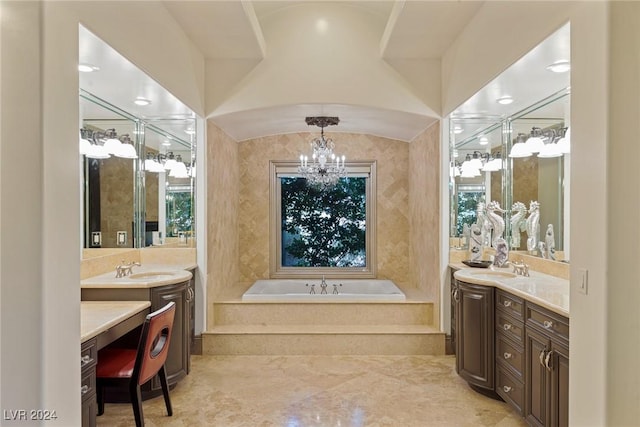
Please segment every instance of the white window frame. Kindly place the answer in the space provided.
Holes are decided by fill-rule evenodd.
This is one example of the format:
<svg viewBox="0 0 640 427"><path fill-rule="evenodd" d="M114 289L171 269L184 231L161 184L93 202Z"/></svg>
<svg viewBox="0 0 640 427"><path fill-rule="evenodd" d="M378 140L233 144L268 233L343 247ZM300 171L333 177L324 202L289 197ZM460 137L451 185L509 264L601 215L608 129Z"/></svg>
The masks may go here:
<svg viewBox="0 0 640 427"><path fill-rule="evenodd" d="M282 265L281 198L280 177L299 177L297 169L299 163L294 161L270 161L270 278L319 278L323 276L327 278L376 278L377 271L376 250L376 161L355 161L346 163L347 176L355 176L366 177L366 216L365 251L366 265L362 267L287 267Z"/></svg>

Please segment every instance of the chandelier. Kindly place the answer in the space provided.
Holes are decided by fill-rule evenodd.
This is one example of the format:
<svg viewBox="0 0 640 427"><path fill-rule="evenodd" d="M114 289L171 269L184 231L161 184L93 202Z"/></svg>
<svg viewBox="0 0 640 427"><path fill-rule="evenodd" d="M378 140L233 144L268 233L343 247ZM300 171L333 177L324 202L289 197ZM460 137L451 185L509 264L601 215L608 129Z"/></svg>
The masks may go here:
<svg viewBox="0 0 640 427"><path fill-rule="evenodd" d="M321 136L313 139L310 143L312 151L311 158L311 162L309 162L309 157L305 155L300 155L300 164L298 167L298 172L310 185L321 188L327 188L333 186L338 182L339 178L346 176L345 160L345 156L337 156L333 151L335 145L332 139L324 137L324 127L331 125L336 125L340 122L338 117L329 117L321 116L319 117L306 117L306 121L307 125L314 125L321 128Z"/></svg>

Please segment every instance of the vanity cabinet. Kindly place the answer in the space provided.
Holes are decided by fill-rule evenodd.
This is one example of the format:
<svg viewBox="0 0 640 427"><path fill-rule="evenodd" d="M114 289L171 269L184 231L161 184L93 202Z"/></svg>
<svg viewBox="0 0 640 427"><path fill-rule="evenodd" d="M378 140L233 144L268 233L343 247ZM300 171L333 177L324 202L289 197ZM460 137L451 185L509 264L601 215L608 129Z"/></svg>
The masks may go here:
<svg viewBox="0 0 640 427"><path fill-rule="evenodd" d="M494 288L489 286L474 285L456 280L452 292L455 313L456 353L456 370L461 377L467 381L470 385L490 391L494 391Z"/></svg>
<svg viewBox="0 0 640 427"><path fill-rule="evenodd" d="M130 288L118 287L82 288L81 293L83 301L150 301L152 312L172 301L176 303L176 309L169 351L165 365L169 387L173 386L188 374L190 369L190 357L195 305L195 292L191 280L178 283L148 288ZM155 378L141 388L143 400L163 394L159 379ZM138 342L139 330L122 338L117 345L124 345L135 348ZM128 401L128 391L126 390L122 393L106 394L108 401Z"/></svg>
<svg viewBox="0 0 640 427"><path fill-rule="evenodd" d="M97 353L97 339L94 338L83 343L81 347L81 386L80 390L81 394L81 412L82 427L96 427L97 408L96 391L96 375Z"/></svg>
<svg viewBox="0 0 640 427"><path fill-rule="evenodd" d="M496 372L496 393L522 415L524 414L524 376L525 360L524 343L525 337L524 318L525 306L524 301L520 298L498 289L496 291L495 318L496 334L495 338Z"/></svg>
<svg viewBox="0 0 640 427"><path fill-rule="evenodd" d="M569 366L569 323L567 318L554 313L532 303L527 303L526 310L526 325L525 334L526 362L525 417L530 426L568 426Z"/></svg>

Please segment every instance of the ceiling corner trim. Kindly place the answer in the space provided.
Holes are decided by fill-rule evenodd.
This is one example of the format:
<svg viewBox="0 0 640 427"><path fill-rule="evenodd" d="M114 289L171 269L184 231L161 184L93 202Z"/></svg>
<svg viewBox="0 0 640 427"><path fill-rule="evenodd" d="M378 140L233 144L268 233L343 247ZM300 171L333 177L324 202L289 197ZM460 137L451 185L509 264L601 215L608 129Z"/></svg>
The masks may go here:
<svg viewBox="0 0 640 427"><path fill-rule="evenodd" d="M241 0L242 7L250 24L254 34L260 50L262 58L264 58L266 54L266 44L262 30L253 5L252 1L248 0Z"/></svg>
<svg viewBox="0 0 640 427"><path fill-rule="evenodd" d="M397 23L398 19L404 8L405 4L405 0L395 0L384 31L380 43L380 56L384 57L386 51L389 43L389 41Z"/></svg>

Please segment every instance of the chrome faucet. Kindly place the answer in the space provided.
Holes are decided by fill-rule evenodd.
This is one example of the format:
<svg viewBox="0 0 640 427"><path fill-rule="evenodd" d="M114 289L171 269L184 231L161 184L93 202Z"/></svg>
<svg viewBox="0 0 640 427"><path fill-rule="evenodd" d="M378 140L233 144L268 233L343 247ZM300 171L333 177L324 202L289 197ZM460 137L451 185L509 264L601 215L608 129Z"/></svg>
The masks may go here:
<svg viewBox="0 0 640 427"><path fill-rule="evenodd" d="M142 265L138 262L129 262L128 264L123 260L122 260L120 265L116 266L116 278L119 278L127 276L132 274L132 267L135 266L140 266Z"/></svg>
<svg viewBox="0 0 640 427"><path fill-rule="evenodd" d="M322 277L322 280L320 284L321 290L320 294L327 294L327 285L324 274Z"/></svg>
<svg viewBox="0 0 640 427"><path fill-rule="evenodd" d="M513 272L517 275L525 276L529 277L529 266L521 259L519 262L513 261L511 263L513 267Z"/></svg>

